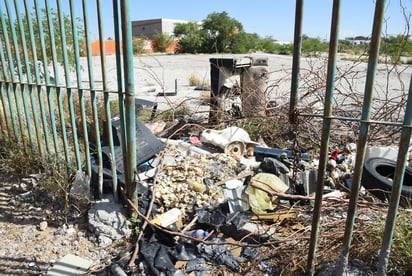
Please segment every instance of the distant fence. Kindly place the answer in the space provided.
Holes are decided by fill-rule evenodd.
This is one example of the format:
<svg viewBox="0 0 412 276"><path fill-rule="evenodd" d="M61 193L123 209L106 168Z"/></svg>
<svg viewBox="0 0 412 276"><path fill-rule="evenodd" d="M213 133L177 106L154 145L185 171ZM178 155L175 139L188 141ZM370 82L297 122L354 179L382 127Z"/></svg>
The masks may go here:
<svg viewBox="0 0 412 276"><path fill-rule="evenodd" d="M69 9L64 9L60 0L56 1L52 7L49 0L39 4L39 0L30 0L17 1L5 0L0 6L1 31L0 38L0 130L5 138L20 143L24 149L37 153L44 159L53 158L66 163L70 167L84 171L91 177L92 158L98 168L97 184L101 196L103 179L103 163L99 125L104 121L108 122L106 129L113 183L113 194L117 197L118 191L111 125L111 102L109 96L115 96L119 107L123 160L127 197L136 198L136 190L134 170L136 166L136 147L135 102L130 7L129 0L113 1L113 25L115 36L111 45L115 48L117 84L115 89L108 88L105 56L109 49L99 42L101 83L95 80L95 68L92 57L94 53L90 33L91 27L90 23L91 13L96 13L99 41L104 41L101 1L96 0L96 10L88 10L89 1L83 0L76 7L74 0L68 1ZM389 210L379 260L379 275L386 274L401 190L412 125L412 92L410 87L403 124L370 121L370 112L385 4L385 0L377 0L375 12L361 119L356 120L360 123L356 161L341 258L335 275L342 275L347 265L353 230L369 128L371 124L386 124L402 128L398 159ZM307 274L314 274L320 226L320 218L330 134L332 121L355 119L332 117L332 103L336 65L340 8L340 0L335 0L333 4L326 90L323 119L321 150L310 243L307 262ZM295 123L301 115L297 109L302 35L303 0L296 0L294 47L290 104L290 123ZM81 68L80 56L86 56L87 69ZM103 109L98 109L98 97L103 98ZM91 136L95 147L91 150ZM80 8L81 14L75 14ZM82 74L87 71L87 78Z"/></svg>
<svg viewBox="0 0 412 276"><path fill-rule="evenodd" d="M116 53L116 44L117 42L113 40L105 40L104 43L105 54L108 55L112 55ZM143 48L143 53L152 53L156 51L156 41L152 40L145 40L145 42ZM92 51L92 55L101 55L101 47L100 42L99 40L95 40L91 42ZM178 41L172 41L172 43L165 49L165 53L175 53L177 49L178 43ZM119 45L122 45L122 42L120 41Z"/></svg>

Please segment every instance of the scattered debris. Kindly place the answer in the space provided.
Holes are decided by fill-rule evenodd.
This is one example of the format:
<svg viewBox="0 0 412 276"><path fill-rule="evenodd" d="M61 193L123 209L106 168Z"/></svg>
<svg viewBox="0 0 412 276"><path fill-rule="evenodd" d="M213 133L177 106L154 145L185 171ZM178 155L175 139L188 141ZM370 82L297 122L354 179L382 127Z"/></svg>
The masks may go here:
<svg viewBox="0 0 412 276"><path fill-rule="evenodd" d="M47 229L48 225L47 221L43 221L41 222L40 222L39 226L39 230L41 231L45 231Z"/></svg>
<svg viewBox="0 0 412 276"><path fill-rule="evenodd" d="M150 149L142 147L137 167L138 179L139 207L128 202L142 220L135 247L128 249L127 260L112 265L111 269L122 275L126 273L150 273L154 275L166 274L203 273L222 266L234 272L240 272L242 263L251 261L260 251L256 247L284 242L290 243L289 236L308 232L307 226L300 222L304 212L310 212L310 202L314 200L317 181L317 156L296 150L272 148L251 140L249 134L241 127L231 126L221 129L205 129L197 133L191 133L184 139L170 139L157 138L165 129L165 123L152 123L146 127L138 120L137 127L142 145L151 145ZM331 151L327 165L324 200L323 204L326 208L335 202L347 202L346 190L350 189L356 153L356 144L351 143ZM96 234L96 239L101 246L106 246L115 240L129 236L126 219L121 215L123 206L119 206L111 215L106 215L96 203L89 211L90 230ZM270 274L280 270L261 260L255 267ZM113 123L116 148L120 149L119 121ZM105 164L104 184L111 183L110 167ZM118 167L119 184L124 185L122 165ZM340 219L346 218L343 210L336 215ZM235 247L240 249L237 254L232 254ZM115 162L120 162L120 151ZM113 217L121 221L113 221Z"/></svg>
<svg viewBox="0 0 412 276"><path fill-rule="evenodd" d="M74 275L82 275L87 273L89 268L92 264L92 262L86 259L81 258L81 257L70 254L68 254L56 262L53 266L45 275L50 276Z"/></svg>

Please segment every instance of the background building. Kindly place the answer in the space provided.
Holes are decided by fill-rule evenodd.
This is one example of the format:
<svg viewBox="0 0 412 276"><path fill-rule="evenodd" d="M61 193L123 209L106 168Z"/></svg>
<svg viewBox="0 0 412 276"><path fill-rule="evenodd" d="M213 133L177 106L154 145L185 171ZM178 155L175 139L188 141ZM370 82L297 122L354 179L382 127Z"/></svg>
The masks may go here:
<svg viewBox="0 0 412 276"><path fill-rule="evenodd" d="M149 40L153 40L156 33L161 33L169 35L173 35L174 29L177 23L187 23L191 21L183 20L167 19L161 18L159 19L154 19L144 20L132 21L132 37L141 37L143 36Z"/></svg>

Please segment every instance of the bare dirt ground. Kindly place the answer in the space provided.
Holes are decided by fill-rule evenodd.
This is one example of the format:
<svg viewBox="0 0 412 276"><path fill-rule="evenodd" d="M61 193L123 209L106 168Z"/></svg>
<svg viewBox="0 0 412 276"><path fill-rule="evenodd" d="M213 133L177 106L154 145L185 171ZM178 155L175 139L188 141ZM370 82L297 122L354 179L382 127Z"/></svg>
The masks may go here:
<svg viewBox="0 0 412 276"><path fill-rule="evenodd" d="M44 275L56 261L69 253L91 261L93 265L92 269L97 274L105 269L105 264L110 264L112 258L118 254L120 250L124 249L125 244L117 244L104 248L98 247L92 240L87 230L87 217L75 217L66 210L63 202L55 202L52 197L42 191L36 183L35 178L28 178L21 181L7 177L5 172L0 170L0 275Z"/></svg>

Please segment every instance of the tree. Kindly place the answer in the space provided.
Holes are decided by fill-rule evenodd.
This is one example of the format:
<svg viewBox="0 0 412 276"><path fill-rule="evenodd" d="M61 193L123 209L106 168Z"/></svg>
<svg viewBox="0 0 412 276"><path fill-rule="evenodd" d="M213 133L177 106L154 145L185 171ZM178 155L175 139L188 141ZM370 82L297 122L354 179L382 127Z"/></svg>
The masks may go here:
<svg viewBox="0 0 412 276"><path fill-rule="evenodd" d="M193 54L197 53L201 51L202 41L202 33L199 24L192 22L186 23L179 23L175 26L174 31L174 36L179 40L177 52L182 53L189 53Z"/></svg>
<svg viewBox="0 0 412 276"><path fill-rule="evenodd" d="M412 43L410 39L409 39L407 35L398 35L396 36L391 36L385 37L382 39L381 48L381 53L389 57L390 57L392 63L399 63L400 61L401 56L411 56L412 52Z"/></svg>
<svg viewBox="0 0 412 276"><path fill-rule="evenodd" d="M141 37L139 38L133 38L132 41L132 45L133 53L134 55L138 55L144 53L144 48L146 40L146 39Z"/></svg>
<svg viewBox="0 0 412 276"><path fill-rule="evenodd" d="M231 47L237 35L243 32L243 27L240 22L233 18L229 17L228 13L224 11L225 12L219 13L215 12L208 15L206 19L203 21L202 28L202 32L204 37L203 46L203 51L207 53L222 52L231 52Z"/></svg>
<svg viewBox="0 0 412 276"><path fill-rule="evenodd" d="M241 32L233 37L233 39L231 42L230 48L232 53L246 53L250 51L251 50L256 50L260 39L258 35L255 33L249 33Z"/></svg>
<svg viewBox="0 0 412 276"><path fill-rule="evenodd" d="M53 27L53 34L55 43L54 48L56 52L57 63L63 63L63 50L68 52L68 63L70 67L74 67L75 61L74 46L72 28L70 17L66 14L63 15L63 23L66 41L66 47L64 50L62 46L61 32L58 15L56 10L52 9L50 10L51 16L51 24ZM42 36L43 36L45 44L45 50L48 64L51 62L52 54L52 47L50 37L50 33L46 9L41 9L40 13L41 23L43 30ZM34 46L38 60L42 62L43 56L40 41L40 36L39 25L37 21L36 12L33 7L33 10L30 16L34 37L35 44ZM85 36L83 24L81 18L76 18L77 37L79 42L80 51L80 55L85 55ZM11 43L12 36L11 31L10 24L13 24L16 31L17 43L20 48L22 46L22 42L18 20L16 18L13 23L6 15L4 15L6 19L7 33ZM24 31L23 29L23 34L29 54L29 57L32 57L32 50L33 48L30 42L31 41L27 18L25 14L21 15ZM4 37L3 30L0 27L0 34L3 39ZM31 63L33 64L37 64L37 60ZM22 56L22 50L18 53ZM14 46L11 50L14 51Z"/></svg>
<svg viewBox="0 0 412 276"><path fill-rule="evenodd" d="M162 33L158 32L154 34L155 47L155 51L160 52L166 52L166 49L173 43L173 39L172 41L171 37L164 33Z"/></svg>
<svg viewBox="0 0 412 276"><path fill-rule="evenodd" d="M324 42L321 42L319 38L310 38L308 37L302 41L302 52L311 55L316 55L321 52L327 52L328 50L328 43Z"/></svg>

